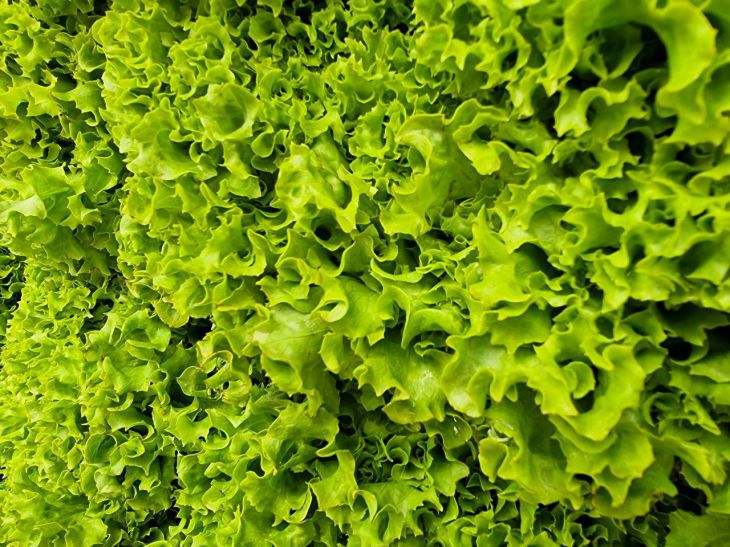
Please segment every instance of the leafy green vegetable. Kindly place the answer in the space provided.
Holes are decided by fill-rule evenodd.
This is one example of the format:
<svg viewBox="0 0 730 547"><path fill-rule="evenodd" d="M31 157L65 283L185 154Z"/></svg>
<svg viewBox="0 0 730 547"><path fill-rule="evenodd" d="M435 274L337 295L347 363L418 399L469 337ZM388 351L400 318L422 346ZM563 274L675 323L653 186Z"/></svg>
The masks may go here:
<svg viewBox="0 0 730 547"><path fill-rule="evenodd" d="M0 0L0 542L4 545L315 545L576 546L580 545L719 546L730 542L730 4L727 0L156 0Z"/></svg>

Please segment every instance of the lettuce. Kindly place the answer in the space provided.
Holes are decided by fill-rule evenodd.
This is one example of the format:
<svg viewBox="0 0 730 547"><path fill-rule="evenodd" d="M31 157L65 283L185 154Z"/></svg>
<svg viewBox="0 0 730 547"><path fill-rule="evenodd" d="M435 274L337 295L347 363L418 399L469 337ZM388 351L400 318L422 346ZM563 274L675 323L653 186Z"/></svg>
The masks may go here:
<svg viewBox="0 0 730 547"><path fill-rule="evenodd" d="M725 0L332 0L157 0L0 1L0 543L10 545L509 545L725 545L730 521L730 212L730 6Z"/></svg>

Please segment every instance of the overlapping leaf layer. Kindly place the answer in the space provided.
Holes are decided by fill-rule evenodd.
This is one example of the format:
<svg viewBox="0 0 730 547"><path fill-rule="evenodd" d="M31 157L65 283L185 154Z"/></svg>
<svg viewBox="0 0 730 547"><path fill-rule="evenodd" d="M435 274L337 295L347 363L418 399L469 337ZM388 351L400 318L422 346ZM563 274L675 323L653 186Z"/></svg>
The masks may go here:
<svg viewBox="0 0 730 547"><path fill-rule="evenodd" d="M730 543L730 8L728 0L130 0L0 0L0 543L10 545L353 545L534 546L575 545L724 546Z"/></svg>

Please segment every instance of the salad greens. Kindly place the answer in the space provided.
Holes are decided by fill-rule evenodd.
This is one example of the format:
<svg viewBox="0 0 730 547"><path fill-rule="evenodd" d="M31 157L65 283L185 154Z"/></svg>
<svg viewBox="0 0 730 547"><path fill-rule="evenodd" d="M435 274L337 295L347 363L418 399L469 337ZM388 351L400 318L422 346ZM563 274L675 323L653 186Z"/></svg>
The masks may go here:
<svg viewBox="0 0 730 547"><path fill-rule="evenodd" d="M3 545L500 546L724 546L730 540L730 1L714 0L0 0L0 541Z"/></svg>

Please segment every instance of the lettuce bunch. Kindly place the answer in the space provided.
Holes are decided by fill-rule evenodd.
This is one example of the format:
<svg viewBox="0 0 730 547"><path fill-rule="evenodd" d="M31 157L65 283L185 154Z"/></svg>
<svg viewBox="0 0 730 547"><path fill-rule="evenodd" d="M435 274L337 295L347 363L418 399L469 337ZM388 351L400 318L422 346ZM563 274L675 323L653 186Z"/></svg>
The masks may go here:
<svg viewBox="0 0 730 547"><path fill-rule="evenodd" d="M730 5L719 0L0 0L0 543L5 545L542 546L616 545L721 546L730 544Z"/></svg>

